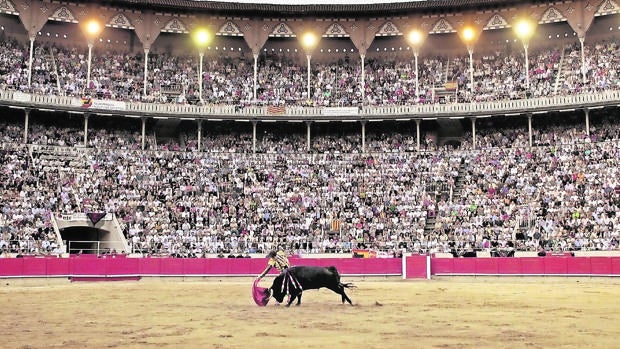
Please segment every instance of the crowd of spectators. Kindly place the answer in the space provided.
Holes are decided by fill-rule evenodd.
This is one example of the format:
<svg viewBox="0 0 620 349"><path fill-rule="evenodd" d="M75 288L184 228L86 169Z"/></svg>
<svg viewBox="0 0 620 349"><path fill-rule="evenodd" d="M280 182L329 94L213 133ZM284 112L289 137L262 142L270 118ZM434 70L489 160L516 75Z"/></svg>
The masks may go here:
<svg viewBox="0 0 620 349"><path fill-rule="evenodd" d="M25 146L23 125L0 122L0 249L1 253L61 254L53 222L55 216L80 212L110 212L117 216L134 253L185 257L262 252L278 247L302 253L347 252L359 247L391 252L402 248L419 253L448 252L458 255L480 250L503 254L516 250L618 250L620 187L618 173L620 154L620 129L614 115L608 115L588 131L560 121L537 124L530 137L525 124L479 127L474 148L472 135L466 131L456 148L437 145L433 134L424 134L420 152L415 135L399 130L367 133L365 153L359 133L325 132L313 136L308 151L305 133L263 132L254 141L252 133L239 130L203 134L200 153L196 133L185 132L166 139L146 133L145 150L141 150L142 133L133 127L92 127L85 145L81 126L33 122L29 127ZM528 86L520 53L501 51L475 56L473 89L468 71L469 57L421 57L417 95L413 62L394 59L369 59L365 66L365 86L361 82L361 67L357 60L345 58L332 63L317 62L312 66L311 95L307 95L305 65L300 57L272 53L261 55L258 62L257 102L261 104L324 106L389 105L437 102L436 88L454 81L453 101L484 101L603 91L620 88L618 43L611 40L585 46L586 65L582 71L580 46L550 48L531 53ZM197 77L197 57L150 53L146 97L144 93L144 55L95 51L90 86L86 86L86 55L84 49L37 45L32 68L32 85L28 86L28 49L21 43L5 37L0 42L0 88L80 97L88 93L98 98L159 103L190 103L201 99L208 104L253 104L253 59L240 54L206 58L202 77Z"/></svg>
<svg viewBox="0 0 620 349"><path fill-rule="evenodd" d="M585 46L585 82L582 76L580 45L554 47L531 52L529 56L529 87L526 81L523 53L506 48L474 56L473 89L469 73L469 57L427 56L420 57L417 95L414 63L408 59L392 57L379 59L369 58L365 65L365 80L362 86L360 61L347 56L331 63L317 62L311 66L311 96L307 95L305 60L300 54L266 53L258 57L256 101L254 95L254 59L236 51L229 54L207 55L203 64L203 76L198 76L198 56L153 52L149 54L146 95L144 91L144 54L96 50L93 58L90 85L87 87L87 55L83 49L44 44L36 46L32 69L32 84L28 86L28 51L26 46L6 36L0 43L0 87L42 94L56 94L80 97L88 95L98 98L159 103L194 103L240 105L288 105L321 106L398 105L419 103L487 101L590 92L620 88L620 81L617 72L619 63L617 41L603 41ZM198 93L202 83L202 96Z"/></svg>
<svg viewBox="0 0 620 349"><path fill-rule="evenodd" d="M397 132L393 134L369 133L368 152L361 153L359 135L315 135L312 140L313 151L306 152L304 135L267 133L259 141L262 153L250 152L251 135L245 133L238 148L232 148L239 134L205 136L203 150L150 148L141 151L136 132L107 129L92 129L93 140L89 147L80 146L80 128L31 126L28 145L21 145L24 126L7 123L0 124L2 144L0 247L3 251L47 254L60 253L51 218L78 212L108 212L116 215L133 252L148 255L196 256L264 252L277 246L300 253L348 252L357 247L387 252L402 249L418 253L450 252L460 256L472 251L495 251L499 254L517 250L537 251L618 250L620 187L618 173L620 154L620 129L613 115L606 115L586 133L584 127L561 123L541 123L533 132L533 148L528 147L528 129L522 126L501 128L480 124L475 151L467 133L458 148L430 146L420 152L412 151L414 137Z"/></svg>
<svg viewBox="0 0 620 349"><path fill-rule="evenodd" d="M579 45L572 45L567 51L565 58L566 62L564 68L564 78L562 82L558 87L561 93L567 94L590 93L613 89L618 89L620 86L620 78L618 75L618 70L620 66L619 49L617 41L604 41L593 44L584 46L584 51L585 65L583 70L581 63L581 54Z"/></svg>

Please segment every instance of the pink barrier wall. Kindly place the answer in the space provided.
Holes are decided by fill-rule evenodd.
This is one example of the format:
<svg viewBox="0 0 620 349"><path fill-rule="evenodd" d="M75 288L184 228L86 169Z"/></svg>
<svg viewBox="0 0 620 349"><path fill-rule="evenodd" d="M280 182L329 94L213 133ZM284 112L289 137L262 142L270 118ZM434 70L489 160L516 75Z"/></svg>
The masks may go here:
<svg viewBox="0 0 620 349"><path fill-rule="evenodd" d="M257 275L264 269L267 260L263 258L235 259L215 259L133 258L117 257L98 258L88 255L71 258L14 258L0 259L0 277L45 277L90 276L103 277L126 276L172 276L211 275L252 276ZM431 274L436 275L620 275L620 257L576 257L555 256L551 257L505 258L431 258ZM370 258L366 259L338 258L290 258L292 265L336 266L342 275L403 275L403 260L394 258ZM427 256L412 256L405 259L406 278L425 278L427 274ZM270 274L276 274L275 268Z"/></svg>
<svg viewBox="0 0 620 349"><path fill-rule="evenodd" d="M258 275L266 268L267 259L261 258L218 259L214 258L202 259L146 258L135 258L115 257L97 258L93 256L84 255L79 257L65 258L22 258L0 259L0 277L65 276L86 276L157 275L167 276L198 275ZM290 258L291 264L296 265L336 266L342 275L402 275L402 260L393 258L385 259L317 258ZM271 274L277 274L276 270L272 269Z"/></svg>
<svg viewBox="0 0 620 349"><path fill-rule="evenodd" d="M427 278L427 256L423 255L414 255L406 258L406 278Z"/></svg>
<svg viewBox="0 0 620 349"><path fill-rule="evenodd" d="M432 275L620 275L620 257L568 257L562 256L560 257L534 257L512 258L432 258L431 263Z"/></svg>

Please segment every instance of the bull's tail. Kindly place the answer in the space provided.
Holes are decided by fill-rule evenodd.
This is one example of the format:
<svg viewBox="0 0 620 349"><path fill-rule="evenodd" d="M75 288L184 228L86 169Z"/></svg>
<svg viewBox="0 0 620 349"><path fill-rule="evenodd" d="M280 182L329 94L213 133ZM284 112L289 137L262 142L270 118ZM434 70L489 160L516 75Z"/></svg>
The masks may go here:
<svg viewBox="0 0 620 349"><path fill-rule="evenodd" d="M335 266L330 266L326 268L330 272L335 276L335 283L330 282L329 288L335 292L341 295L342 303L347 302L352 305L351 299L347 296L345 292L345 288L354 288L355 286L351 283L342 283L340 280L340 275L338 271Z"/></svg>
<svg viewBox="0 0 620 349"><path fill-rule="evenodd" d="M339 282L339 286L345 288L357 288L357 286L356 286L352 283L343 283Z"/></svg>

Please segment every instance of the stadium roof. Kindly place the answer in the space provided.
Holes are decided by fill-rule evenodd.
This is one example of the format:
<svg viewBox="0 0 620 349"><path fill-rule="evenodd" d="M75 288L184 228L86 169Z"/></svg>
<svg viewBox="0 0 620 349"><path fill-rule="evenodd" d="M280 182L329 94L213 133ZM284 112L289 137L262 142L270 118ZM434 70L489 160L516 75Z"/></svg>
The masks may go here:
<svg viewBox="0 0 620 349"><path fill-rule="evenodd" d="M398 0L394 1L382 0L368 0L352 1L338 0L330 1L326 0L316 1L305 0L301 1L292 0L240 0L236 1L228 0L215 1L205 0L105 0L101 1L89 0L89 2L120 7L175 11L202 11L214 14L239 15L251 17L268 15L305 16L361 15L378 17L397 14L401 15L413 12L435 12L498 8L521 5L525 2L530 3L545 3L541 0L416 0L410 1Z"/></svg>

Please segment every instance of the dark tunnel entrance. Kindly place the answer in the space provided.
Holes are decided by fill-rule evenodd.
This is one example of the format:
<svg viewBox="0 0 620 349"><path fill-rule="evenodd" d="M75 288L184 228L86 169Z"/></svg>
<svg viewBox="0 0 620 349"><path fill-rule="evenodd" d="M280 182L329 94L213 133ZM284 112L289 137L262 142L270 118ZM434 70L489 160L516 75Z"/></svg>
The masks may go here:
<svg viewBox="0 0 620 349"><path fill-rule="evenodd" d="M71 254L75 254L79 253L84 254L100 254L109 249L105 241L110 241L109 236L110 232L101 229L90 227L68 227L60 230L61 237L67 247L67 251Z"/></svg>

